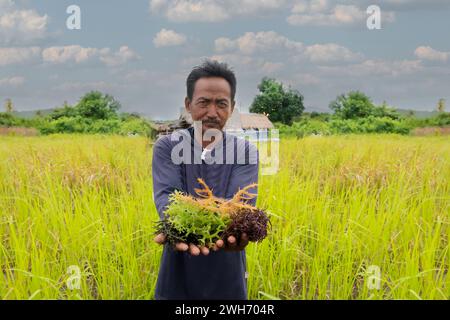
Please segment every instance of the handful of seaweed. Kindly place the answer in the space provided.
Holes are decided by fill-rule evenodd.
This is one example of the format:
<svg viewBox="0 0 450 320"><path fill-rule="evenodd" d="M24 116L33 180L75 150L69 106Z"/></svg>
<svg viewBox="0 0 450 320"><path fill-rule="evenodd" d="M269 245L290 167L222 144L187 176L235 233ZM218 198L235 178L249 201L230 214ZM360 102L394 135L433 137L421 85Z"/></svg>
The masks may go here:
<svg viewBox="0 0 450 320"><path fill-rule="evenodd" d="M252 184L237 192L233 198L228 200L214 196L212 191L200 177L198 181L203 187L203 189L194 189L200 198L197 198L177 191L169 197L170 203L165 213L164 219L158 222L156 228L156 234L163 233L166 237L166 242L173 246L179 242L183 242L201 246L212 247L217 240L225 239L232 235L239 240L242 234L246 233L250 241L255 242L261 241L267 236L268 228L270 221L265 211L244 202L246 200L253 199L256 195L248 192L249 189L257 186L257 184Z"/></svg>

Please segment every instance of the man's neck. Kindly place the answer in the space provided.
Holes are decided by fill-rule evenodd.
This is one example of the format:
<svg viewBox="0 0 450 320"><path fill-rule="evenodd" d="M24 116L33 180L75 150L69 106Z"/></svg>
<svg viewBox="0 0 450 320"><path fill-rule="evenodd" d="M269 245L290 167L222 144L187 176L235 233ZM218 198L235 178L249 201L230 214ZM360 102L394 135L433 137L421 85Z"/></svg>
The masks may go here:
<svg viewBox="0 0 450 320"><path fill-rule="evenodd" d="M218 137L218 139L217 140L214 136L212 139L213 140L202 140L202 145L203 149L205 149L212 150L216 144L217 145L220 141L221 142L223 138L223 134L222 132L222 136Z"/></svg>
<svg viewBox="0 0 450 320"><path fill-rule="evenodd" d="M203 139L205 135L204 135L203 130L201 135L200 135L194 130L194 138L197 142L197 143L201 144L203 149L209 149L209 150L213 149L215 145L216 145L224 139L224 137L225 133L221 129L221 134L216 137L216 136L211 137L211 140L207 140ZM192 126L191 128L194 129Z"/></svg>

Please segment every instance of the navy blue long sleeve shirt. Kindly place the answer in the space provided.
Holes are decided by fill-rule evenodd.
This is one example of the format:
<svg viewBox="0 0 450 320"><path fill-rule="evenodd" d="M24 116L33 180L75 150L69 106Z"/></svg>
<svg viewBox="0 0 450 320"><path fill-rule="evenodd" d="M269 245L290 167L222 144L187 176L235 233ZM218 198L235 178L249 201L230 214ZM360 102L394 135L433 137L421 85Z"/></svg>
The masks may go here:
<svg viewBox="0 0 450 320"><path fill-rule="evenodd" d="M171 193L177 190L196 196L195 188L202 188L196 179L201 177L212 190L215 196L230 199L240 190L250 184L258 182L258 169L259 163L258 152L255 145L244 139L225 133L223 138L203 160L201 156L203 148L194 138L194 129L191 127L160 138L156 141L153 151L152 169L153 183L153 196L160 219L164 217L164 212L169 202L168 198ZM245 250L237 252L228 252L222 249L216 252L211 250L209 255L192 256L187 252L176 251L165 243L163 251L155 293L155 299L160 300L168 299L173 300L185 299L192 300L221 299L227 300L234 299L243 300L247 299L246 261ZM183 159L180 163L172 157L174 148ZM192 150L178 152L181 145L185 147L190 145ZM212 162L221 152L223 156L223 161ZM255 205L257 201L256 197L247 203ZM249 191L257 194L257 187ZM230 155L230 147L234 151Z"/></svg>

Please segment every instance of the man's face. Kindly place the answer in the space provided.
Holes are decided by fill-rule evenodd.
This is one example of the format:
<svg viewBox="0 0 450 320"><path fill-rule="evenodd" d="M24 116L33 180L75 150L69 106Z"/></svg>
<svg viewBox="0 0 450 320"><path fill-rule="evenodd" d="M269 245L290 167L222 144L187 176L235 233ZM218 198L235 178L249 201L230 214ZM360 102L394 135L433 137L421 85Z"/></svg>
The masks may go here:
<svg viewBox="0 0 450 320"><path fill-rule="evenodd" d="M229 84L225 79L218 77L211 77L207 78L201 78L196 82L192 100L191 102L187 96L185 100L185 107L191 114L193 121L202 121L202 129L204 133L209 129L215 129L222 130L233 111L235 103L231 99L231 89Z"/></svg>

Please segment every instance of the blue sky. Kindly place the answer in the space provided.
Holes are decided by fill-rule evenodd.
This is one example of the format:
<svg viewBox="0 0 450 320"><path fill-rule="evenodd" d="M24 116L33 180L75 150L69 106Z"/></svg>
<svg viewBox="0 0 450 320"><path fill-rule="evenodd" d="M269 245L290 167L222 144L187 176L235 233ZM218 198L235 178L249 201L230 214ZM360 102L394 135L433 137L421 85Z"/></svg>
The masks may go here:
<svg viewBox="0 0 450 320"><path fill-rule="evenodd" d="M192 67L199 64L205 58L214 58L228 63L235 71L238 79L237 104L245 113L257 92L257 86L263 76L273 77L298 90L304 95L306 109L327 111L329 103L339 94L353 90L362 90L372 97L375 103L386 102L393 106L418 110L433 110L441 97L450 102L450 41L448 41L450 0L386 0L381 1L325 0L135 0L126 2L117 0L38 0L0 0L0 100L11 98L17 110L34 110L61 106L65 100L73 105L88 90L99 90L111 94L123 104L123 111L139 112L156 119L169 119L177 117L185 96L185 80ZM67 30L66 25L66 7L75 4L81 8L81 30ZM366 10L369 5L378 5L381 9L382 30L369 30L366 25L367 15Z"/></svg>

